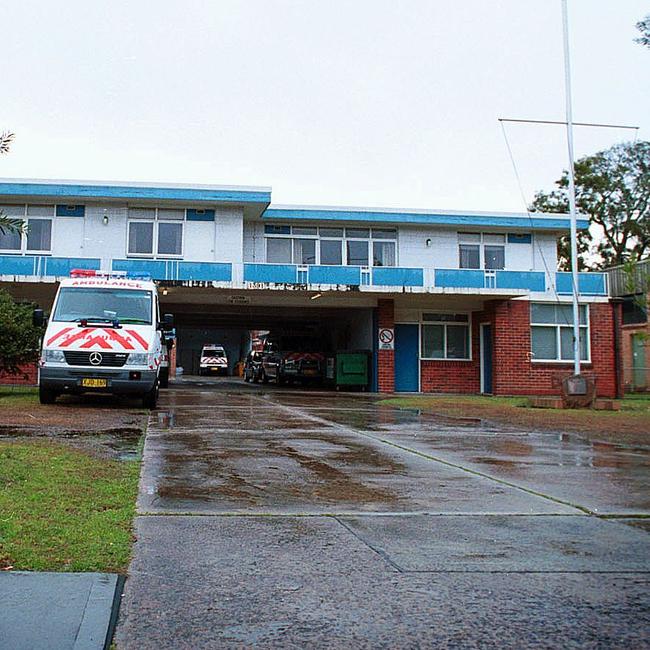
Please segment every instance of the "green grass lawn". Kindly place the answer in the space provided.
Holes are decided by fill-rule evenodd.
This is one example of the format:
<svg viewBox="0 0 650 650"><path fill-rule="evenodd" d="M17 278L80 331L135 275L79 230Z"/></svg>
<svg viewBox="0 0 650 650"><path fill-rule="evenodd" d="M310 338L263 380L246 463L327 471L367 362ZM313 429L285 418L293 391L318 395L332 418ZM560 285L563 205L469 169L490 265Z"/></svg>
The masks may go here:
<svg viewBox="0 0 650 650"><path fill-rule="evenodd" d="M126 572L132 541L132 520L134 516L140 461L115 461L98 458L58 443L41 441L23 443L0 441L0 568L11 566L16 570L91 571Z"/></svg>
<svg viewBox="0 0 650 650"><path fill-rule="evenodd" d="M405 408L412 408L448 416L478 418L531 429L574 432L578 432L594 439L631 444L640 444L647 445L650 441L650 395L631 395L622 400L620 411L597 411L590 409L543 409L529 407L527 397L495 397L468 395L441 395L398 396L380 400L377 404Z"/></svg>
<svg viewBox="0 0 650 650"><path fill-rule="evenodd" d="M629 394L631 395L626 395L622 403L621 410L633 413L650 414L650 394Z"/></svg>
<svg viewBox="0 0 650 650"><path fill-rule="evenodd" d="M4 406L8 407L15 406L38 404L38 389L34 387L15 386L17 387L0 387L0 409Z"/></svg>
<svg viewBox="0 0 650 650"><path fill-rule="evenodd" d="M421 396L395 397L382 400L378 403L407 408L433 408L438 404L446 406L448 402L455 402L459 413L463 411L463 405L470 405L476 407L528 407L528 397L500 397L469 395L450 396L446 395L423 395ZM636 414L650 414L650 394L631 394L624 397L621 406L621 412ZM573 410L572 413L584 413L593 417L594 411L587 409Z"/></svg>

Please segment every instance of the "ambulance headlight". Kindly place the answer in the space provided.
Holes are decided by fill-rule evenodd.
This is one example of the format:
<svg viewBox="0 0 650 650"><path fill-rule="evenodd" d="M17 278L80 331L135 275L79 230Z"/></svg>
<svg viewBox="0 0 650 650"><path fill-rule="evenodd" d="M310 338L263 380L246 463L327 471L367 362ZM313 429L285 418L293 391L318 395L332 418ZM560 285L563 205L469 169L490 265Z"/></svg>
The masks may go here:
<svg viewBox="0 0 650 650"><path fill-rule="evenodd" d="M151 355L147 353L130 353L127 361L125 365L130 366L138 366L149 365L150 361Z"/></svg>
<svg viewBox="0 0 650 650"><path fill-rule="evenodd" d="M43 359L46 362L65 362L64 352L60 350L47 349L44 350Z"/></svg>

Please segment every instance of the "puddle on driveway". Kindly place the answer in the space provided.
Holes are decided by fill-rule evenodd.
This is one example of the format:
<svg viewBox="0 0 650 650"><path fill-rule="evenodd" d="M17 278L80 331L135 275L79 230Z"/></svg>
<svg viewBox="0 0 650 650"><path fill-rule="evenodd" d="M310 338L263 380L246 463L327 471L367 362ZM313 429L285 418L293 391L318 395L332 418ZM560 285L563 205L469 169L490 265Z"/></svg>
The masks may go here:
<svg viewBox="0 0 650 650"><path fill-rule="evenodd" d="M65 432L47 431L40 429L32 431L26 428L8 427L0 427L0 441L11 441L20 442L38 440L45 440L63 444L100 457L116 460L133 460L138 456L140 441L143 434L142 429L131 427L109 429L103 432L93 431L87 433L83 432Z"/></svg>
<svg viewBox="0 0 650 650"><path fill-rule="evenodd" d="M147 442L146 489L142 506L147 510L267 511L280 512L350 510L360 511L513 512L557 511L557 504L417 455L421 453L598 512L650 513L650 496L647 491L650 450L587 441L576 435L520 430L468 418L456 418L374 403L372 396L254 390L245 389L168 391L150 429ZM380 441L386 441L413 451L405 451Z"/></svg>

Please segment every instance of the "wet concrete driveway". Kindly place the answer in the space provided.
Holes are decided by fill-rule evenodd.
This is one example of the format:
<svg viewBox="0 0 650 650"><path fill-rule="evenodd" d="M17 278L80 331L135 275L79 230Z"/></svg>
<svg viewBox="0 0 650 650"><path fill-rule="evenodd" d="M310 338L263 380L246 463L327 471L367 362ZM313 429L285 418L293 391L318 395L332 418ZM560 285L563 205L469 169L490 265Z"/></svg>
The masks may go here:
<svg viewBox="0 0 650 650"><path fill-rule="evenodd" d="M151 414L145 446L136 528L137 538L117 635L120 648L277 647L465 647L473 645L507 647L610 646L650 644L650 537L645 516L650 514L650 448L631 448L587 442L575 436L493 428L472 420L456 420L378 405L374 396L292 391L243 385L230 380L202 382L167 390L158 410Z"/></svg>

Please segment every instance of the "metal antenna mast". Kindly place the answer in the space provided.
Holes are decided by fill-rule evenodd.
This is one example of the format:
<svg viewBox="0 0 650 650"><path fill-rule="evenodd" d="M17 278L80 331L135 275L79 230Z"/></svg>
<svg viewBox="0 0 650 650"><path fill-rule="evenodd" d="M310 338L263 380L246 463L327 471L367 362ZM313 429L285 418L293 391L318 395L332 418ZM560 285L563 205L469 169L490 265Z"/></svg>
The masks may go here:
<svg viewBox="0 0 650 650"><path fill-rule="evenodd" d="M580 353L579 290L576 207L575 188L574 165L573 132L570 59L568 21L567 0L562 0L563 37L564 41L565 85L567 139L569 166L568 164L569 185L570 229L571 249L571 260L573 311L573 337L574 375L580 375Z"/></svg>

